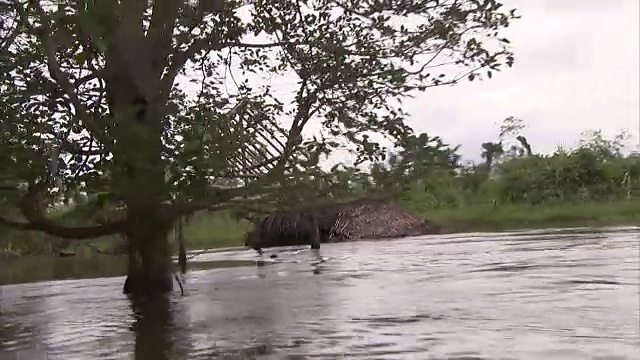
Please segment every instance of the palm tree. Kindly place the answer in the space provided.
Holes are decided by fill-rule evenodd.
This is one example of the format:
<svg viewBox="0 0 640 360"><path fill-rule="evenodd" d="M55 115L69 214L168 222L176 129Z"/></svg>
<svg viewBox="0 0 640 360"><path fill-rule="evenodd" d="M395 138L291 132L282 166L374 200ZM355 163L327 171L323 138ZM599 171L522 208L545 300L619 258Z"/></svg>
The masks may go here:
<svg viewBox="0 0 640 360"><path fill-rule="evenodd" d="M521 135L520 135L515 138L520 142L520 143L523 148L525 149L527 156L531 156L532 154L532 150L531 145L530 145L525 137Z"/></svg>
<svg viewBox="0 0 640 360"><path fill-rule="evenodd" d="M485 161L486 166L490 169L495 161L502 155L504 154L504 150L501 142L496 143L490 142L486 142L482 144L483 153L482 151L482 157Z"/></svg>

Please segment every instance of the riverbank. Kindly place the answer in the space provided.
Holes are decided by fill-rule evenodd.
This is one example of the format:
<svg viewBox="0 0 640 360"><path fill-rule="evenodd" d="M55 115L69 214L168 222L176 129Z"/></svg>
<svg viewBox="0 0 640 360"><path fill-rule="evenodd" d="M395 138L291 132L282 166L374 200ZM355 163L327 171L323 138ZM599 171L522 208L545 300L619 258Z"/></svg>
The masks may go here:
<svg viewBox="0 0 640 360"><path fill-rule="evenodd" d="M422 215L442 226L443 232L452 233L493 231L544 228L555 228L593 226L615 226L636 225L640 224L640 199L606 202L596 202L576 204L542 205L535 206L529 205L509 205L495 206L491 204L476 205L463 208L449 209L430 212Z"/></svg>
<svg viewBox="0 0 640 360"><path fill-rule="evenodd" d="M112 236L89 240L56 239L42 233L27 231L19 231L0 229L0 259L25 255L42 255L57 256L66 254L89 255L100 253L108 254L114 252L119 252L117 248L122 246L123 240L118 237ZM252 228L248 221L237 221L225 213L200 213L192 217L184 229L186 245L189 250L208 249L243 246L243 235Z"/></svg>
<svg viewBox="0 0 640 360"><path fill-rule="evenodd" d="M434 210L415 209L420 206L409 206L420 215L441 226L444 233L454 233L566 227L636 225L640 224L640 199L618 201L553 205L555 206L507 205L495 206L491 204L483 204L452 209ZM252 227L247 221L237 221L224 214L215 214L203 213L194 216L185 228L185 237L188 250L207 249L242 246L244 233ZM48 241L44 234L17 232L10 231L0 237L0 250L17 255L28 254L41 247L42 242ZM87 254L98 252L107 252L122 240L115 238L104 238L92 241L65 241L63 248L72 253Z"/></svg>

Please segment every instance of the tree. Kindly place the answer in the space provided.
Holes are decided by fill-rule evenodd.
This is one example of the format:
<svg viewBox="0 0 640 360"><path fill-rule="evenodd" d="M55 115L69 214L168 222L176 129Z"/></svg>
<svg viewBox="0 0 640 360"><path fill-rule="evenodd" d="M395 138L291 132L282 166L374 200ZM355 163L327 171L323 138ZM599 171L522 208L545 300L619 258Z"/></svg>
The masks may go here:
<svg viewBox="0 0 640 360"><path fill-rule="evenodd" d="M407 136L394 151L389 153L385 163L376 163L372 164L370 171L373 182L377 185L380 191L387 192L411 185L411 179L415 179L423 184L430 178L434 178L446 173L452 176L459 166L460 155L456 153L461 146L450 147L438 136L430 137L425 132L417 136Z"/></svg>
<svg viewBox="0 0 640 360"><path fill-rule="evenodd" d="M229 208L259 211L326 196L325 186L340 189L344 184L328 181L318 165L320 158L347 142L361 158L379 159L386 150L367 139L365 134L380 133L400 145L412 136L399 100L416 92L490 74L515 61L502 32L517 15L494 0L444 1L222 1L133 0L123 1L76 0L57 1L11 0L2 11L0 98L1 135L0 162L5 170L2 203L18 205L23 218L0 217L0 225L78 239L121 233L128 238L129 268L124 291L148 295L163 293L172 289L170 250L168 235L176 219L196 211ZM72 228L56 223L47 216L47 206L80 191L94 194L99 204L124 207L124 216L103 223ZM297 78L294 102L286 105L268 85L256 85L249 80L250 74L273 76L292 74ZM303 135L303 128L312 121L322 124L322 136ZM188 79L196 89L188 93L178 80ZM238 73L245 77L226 90Z"/></svg>
<svg viewBox="0 0 640 360"><path fill-rule="evenodd" d="M629 146L628 142L631 137L627 129L623 129L611 139L607 139L602 132L602 130L593 130L582 132L582 138L580 141L580 147L591 151L599 157L599 158L604 159L616 158L621 157L624 151Z"/></svg>
<svg viewBox="0 0 640 360"><path fill-rule="evenodd" d="M517 135L516 139L520 144L522 151L521 150L522 155L530 156L534 155L533 154L531 146L525 136L521 135Z"/></svg>
<svg viewBox="0 0 640 360"><path fill-rule="evenodd" d="M483 150L481 154L482 158L485 159L485 164L488 170L491 170L494 163L500 156L504 154L504 150L501 142L496 143L490 142L486 142L481 145Z"/></svg>
<svg viewBox="0 0 640 360"><path fill-rule="evenodd" d="M499 139L503 145L507 140L512 144L507 146L507 150L503 152L500 157L502 161L506 161L508 159L532 155L532 149L528 141L525 136L521 134L522 130L527 126L522 119L520 119L510 116L504 119L500 127Z"/></svg>

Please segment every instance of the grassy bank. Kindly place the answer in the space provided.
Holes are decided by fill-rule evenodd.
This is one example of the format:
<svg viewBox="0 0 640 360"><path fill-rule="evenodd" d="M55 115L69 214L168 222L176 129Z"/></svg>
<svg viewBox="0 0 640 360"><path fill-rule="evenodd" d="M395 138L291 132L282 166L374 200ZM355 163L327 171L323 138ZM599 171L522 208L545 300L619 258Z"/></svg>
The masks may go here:
<svg viewBox="0 0 640 360"><path fill-rule="evenodd" d="M100 252L108 252L122 243L122 239L117 237L107 237L91 240L81 240L55 239L42 233L27 231L17 231L0 229L0 251L17 254L58 254L62 248L65 252L70 252L82 255ZM239 246L243 245L243 235L252 228L248 221L236 221L224 213L213 214L203 213L193 217L184 229L184 235L188 250Z"/></svg>
<svg viewBox="0 0 640 360"><path fill-rule="evenodd" d="M640 225L640 199L628 201L598 202L575 204L562 204L550 206L514 205L504 205L496 207L491 204L485 204L467 207L435 211L420 214L441 225L446 232L460 232L493 231L533 228L596 226Z"/></svg>
<svg viewBox="0 0 640 360"><path fill-rule="evenodd" d="M564 204L551 206L513 205L503 205L495 207L492 203L465 207L440 210L420 209L420 206L411 206L422 216L442 226L444 232L461 232L494 231L532 228L593 226L640 225L640 199L630 201L596 202L576 204ZM243 234L250 229L250 223L243 221L235 221L225 214L215 214L203 213L194 217L185 228L185 237L189 250L229 247L243 245ZM7 232L0 239L0 249L28 253L30 248L35 248L47 238L42 234L26 232ZM89 243L69 240L67 246L78 252L91 252L94 248L107 249L119 240L114 238L102 238Z"/></svg>

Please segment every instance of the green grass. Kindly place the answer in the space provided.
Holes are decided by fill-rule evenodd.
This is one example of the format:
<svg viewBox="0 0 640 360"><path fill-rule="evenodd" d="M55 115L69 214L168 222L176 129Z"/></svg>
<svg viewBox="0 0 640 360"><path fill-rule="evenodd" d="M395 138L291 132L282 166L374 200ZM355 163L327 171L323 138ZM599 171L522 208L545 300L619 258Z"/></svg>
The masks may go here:
<svg viewBox="0 0 640 360"><path fill-rule="evenodd" d="M542 205L537 206L525 205L503 205L494 207L492 203L444 210L433 210L419 209L418 214L442 226L444 232L450 233L455 232L494 231L530 228L626 225L640 225L640 198L629 201L597 202L580 204ZM194 216L184 230L188 250L210 249L239 246L243 246L243 234L252 227L247 221L235 221L225 213L202 213ZM41 233L6 231L0 234L0 250L22 253L42 253L31 249L38 249L47 237ZM103 238L91 242L92 246L86 246L85 242L69 241L70 246L78 253L91 253L91 247L107 249L119 240L115 238ZM420 204L409 204L409 208L421 208Z"/></svg>
<svg viewBox="0 0 640 360"><path fill-rule="evenodd" d="M201 213L193 217L185 228L184 234L187 248L189 250L230 247L244 245L243 235L252 228L248 221L238 221L231 219L227 213ZM47 254L51 253L51 248L43 244L54 243L53 248L64 248L81 255L94 253L96 248L102 251L108 251L123 240L113 236L90 240L63 240L53 239L48 235L36 232L27 232L8 230L3 230L0 234L0 251L24 254Z"/></svg>
<svg viewBox="0 0 640 360"><path fill-rule="evenodd" d="M189 249L195 249L216 248L238 246L244 245L243 235L251 229L251 224L247 221L237 221L231 218L225 213L212 214L208 213L202 213L193 217L186 227L184 232L186 244Z"/></svg>
<svg viewBox="0 0 640 360"><path fill-rule="evenodd" d="M430 220L442 226L444 232L496 231L529 228L595 226L640 225L640 198L629 201L596 202L577 204L543 205L534 206L530 205L504 205L495 207L491 204L486 204L460 208L435 211L421 214Z"/></svg>

